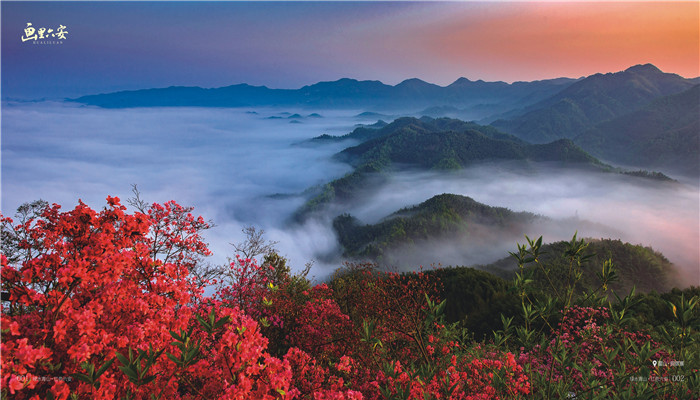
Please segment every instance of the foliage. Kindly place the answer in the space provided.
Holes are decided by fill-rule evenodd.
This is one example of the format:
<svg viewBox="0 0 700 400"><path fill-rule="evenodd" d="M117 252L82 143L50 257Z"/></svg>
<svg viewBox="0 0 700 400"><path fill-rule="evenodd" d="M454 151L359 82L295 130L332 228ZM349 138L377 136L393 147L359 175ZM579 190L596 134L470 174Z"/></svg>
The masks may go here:
<svg viewBox="0 0 700 400"><path fill-rule="evenodd" d="M635 245L612 239L587 239L587 246L585 252L591 256L581 270L583 276L577 283L577 289L581 292L585 290L593 290L600 282L597 275L607 260L611 259L616 263L617 280L610 283L610 288L620 293L628 293L634 286L639 292L662 291L667 291L680 283L674 266L664 255L651 248L640 245ZM532 274L533 287L542 290L549 290L549 278L556 287L564 285L569 263L565 254L568 244L566 240L542 245L539 257L540 262L545 264L549 267L548 279L544 274L542 269L538 268L536 264L525 265L525 270ZM517 262L511 257L483 267L489 271L493 271L503 278L513 279L517 270Z"/></svg>
<svg viewBox="0 0 700 400"><path fill-rule="evenodd" d="M634 290L622 299L613 290L614 302L605 294L618 278L616 267L611 260L606 261L598 274L599 286L581 292L577 289L587 263L594 255L587 253L588 243L574 236L562 254L568 261L568 266L556 281L551 279L552 269L541 260L542 238L532 240L526 237L529 245L518 245L518 252L511 253L518 262L520 271L515 275L514 286L521 299L523 323L510 327L511 320L504 318L502 330L494 333L495 343L506 346L521 346L521 361L532 380L535 394L546 398L566 396L571 393L592 398L688 398L700 388L700 381L697 376L698 325L694 325L698 296L687 300L682 295L678 304L668 303L676 319L672 332L660 337L647 331L630 331L629 324ZM531 291L534 270L541 271L543 278L538 283L548 286L546 291ZM688 367L680 368L672 363L679 360L689 363ZM525 265L532 265L534 269L526 270ZM663 368L671 365L678 369Z"/></svg>
<svg viewBox="0 0 700 400"><path fill-rule="evenodd" d="M519 297L512 291L510 282L484 271L466 267L451 267L431 270L425 273L442 282L443 287L438 297L446 300L445 317L449 323L459 323L476 340L481 341L491 336L493 331L501 327L501 315L518 318L517 312L520 304Z"/></svg>
<svg viewBox="0 0 700 400"><path fill-rule="evenodd" d="M239 278L210 297L204 297L201 282L190 274L193 261L185 255L209 253L199 235L200 227L174 202L149 207L160 212L128 214L117 198L108 197L106 207L98 213L81 202L73 211L61 212L59 205L31 204L21 209L17 223L3 217L3 229L11 235L2 254L2 291L7 294L2 309L2 397L25 399L470 399L579 398L687 398L698 392L699 314L697 288L657 295L606 296L618 273L609 260L598 273L599 287L587 291L577 289L589 260L589 244L574 237L562 252L568 263L565 274L552 281L552 268L542 259L542 239L530 240L513 253L520 266L512 285L483 271L452 269L401 274L379 271L373 264L347 264L326 284L313 285L303 275L291 275L285 260L271 253L260 266L254 259L238 257L231 265ZM501 328L485 339L475 340L470 327L492 326L481 309L500 311ZM541 270L544 283L534 283L530 267ZM646 309L653 310L653 317L641 318ZM673 361L684 361L685 366L671 366ZM480 318L484 324L463 323ZM179 231L183 241L169 235ZM549 284L549 292L536 287ZM473 294L460 300L465 290ZM661 320L654 331L647 328Z"/></svg>

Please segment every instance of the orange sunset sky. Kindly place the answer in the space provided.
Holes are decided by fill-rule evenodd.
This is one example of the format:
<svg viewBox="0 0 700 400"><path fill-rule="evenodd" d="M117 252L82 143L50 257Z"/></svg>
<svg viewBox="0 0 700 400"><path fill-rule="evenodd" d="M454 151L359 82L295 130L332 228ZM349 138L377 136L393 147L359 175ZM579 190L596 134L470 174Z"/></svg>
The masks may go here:
<svg viewBox="0 0 700 400"><path fill-rule="evenodd" d="M577 78L597 73L616 72L637 64L652 63L664 71L691 77L700 76L700 1L677 2L293 2L70 2L66 3L2 2L2 85L4 97L67 96L117 90L176 85L214 87L243 83L279 88L290 88L347 77L396 84L407 78L418 78L444 86L460 77L507 82L565 77ZM61 46L32 46L20 41L23 30L29 20L36 25L67 24L71 37Z"/></svg>
<svg viewBox="0 0 700 400"><path fill-rule="evenodd" d="M529 80L561 76L578 77L600 72L614 72L639 63L652 63L663 70L689 77L700 76L700 59L699 2L584 2L522 2L497 4L489 3L456 4L444 9L434 8L434 14L426 13L422 19L417 17L414 24L407 24L388 48L399 47L398 53L408 53L410 48L422 47L429 56L423 62L425 66L452 76L461 69L472 70L472 77L488 80ZM446 76L442 83L449 83L450 77ZM413 37L403 41L402 37Z"/></svg>

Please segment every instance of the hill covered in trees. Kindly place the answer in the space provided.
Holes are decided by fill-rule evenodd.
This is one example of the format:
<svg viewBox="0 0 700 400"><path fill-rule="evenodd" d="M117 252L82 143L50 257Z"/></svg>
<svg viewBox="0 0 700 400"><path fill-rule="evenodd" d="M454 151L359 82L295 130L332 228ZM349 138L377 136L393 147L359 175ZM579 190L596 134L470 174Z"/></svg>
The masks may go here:
<svg viewBox="0 0 700 400"><path fill-rule="evenodd" d="M365 224L349 214L340 215L334 219L333 226L343 251L343 256L353 259L378 261L385 265L397 265L397 253L405 255L431 248L441 248L441 243L470 242L481 243L491 237L511 237L515 241L534 226L548 226L556 221L527 212L516 212L500 207L492 207L475 201L469 197L451 194L444 194L435 196L416 206L408 207L393 213L374 224ZM631 291L633 287L644 293L652 291L664 292L681 285L680 276L675 266L662 254L649 247L627 243L614 239L586 239L586 268L581 269L581 277L577 284L576 291L583 292L593 287L599 280L597 273L602 269L606 260L613 259L617 269L617 280L610 284L610 288L622 293ZM542 245L535 264L525 266L524 272L535 282L533 287L542 289L545 282L550 282L556 287L564 285L570 271L570 260L565 251L570 242L561 241ZM510 281L519 270L516 258L509 256L495 262L481 267L485 271ZM547 265L548 271L544 272L541 265ZM586 221L580 221L578 226L583 226ZM437 250L435 257L440 257Z"/></svg>
<svg viewBox="0 0 700 400"><path fill-rule="evenodd" d="M582 269L582 278L577 289L582 291L592 288L598 280L596 273L600 271L606 260L612 259L616 266L619 279L610 285L612 289L622 293L629 292L634 285L638 291L644 293L652 291L664 292L681 285L680 278L673 264L662 254L654 250L650 247L626 243L616 239L586 239L587 245L586 254L591 255L586 267ZM535 286L542 288L545 281L549 279L557 286L562 285L569 268L569 260L565 254L568 242L561 241L542 245L538 262L541 265L546 265L550 270L546 275L537 263L526 267L526 273L531 275ZM513 279L518 269L517 261L512 257L507 257L483 267L486 271L490 271L508 280Z"/></svg>
<svg viewBox="0 0 700 400"><path fill-rule="evenodd" d="M506 160L525 161L552 161L567 164L589 164L603 168L603 164L585 152L569 140L560 140L544 145L531 145L509 135L500 132L491 127L486 127L451 119L428 119L402 118L377 132L376 137L356 146L348 148L339 153L338 158L347 161L353 165L372 164L385 168L393 164L413 166L425 169L436 169L443 170L458 169L480 161Z"/></svg>
<svg viewBox="0 0 700 400"><path fill-rule="evenodd" d="M446 237L477 235L487 227L492 230L503 230L518 231L524 229L525 225L540 217L527 212L515 212L499 207L493 207L479 203L468 197L450 194L441 194L433 197L418 205L400 210L388 216L378 223L364 226L360 221L348 214L338 216L332 223L346 257L379 260L388 249L400 246L409 246L421 241L434 240L438 241Z"/></svg>
<svg viewBox="0 0 700 400"><path fill-rule="evenodd" d="M554 165L608 171L613 169L581 149L568 139L559 140L551 143L534 145L490 127L448 118L433 119L429 117L418 118L407 117L400 118L380 129L357 128L351 135L364 142L359 145L347 148L336 155L336 159L346 162L355 167L354 171L313 190L311 198L297 214L298 219L332 201L349 201L362 189L370 185L378 185L384 180L384 175L393 171L409 169L451 171L484 162L513 162L519 169L531 162L548 162Z"/></svg>

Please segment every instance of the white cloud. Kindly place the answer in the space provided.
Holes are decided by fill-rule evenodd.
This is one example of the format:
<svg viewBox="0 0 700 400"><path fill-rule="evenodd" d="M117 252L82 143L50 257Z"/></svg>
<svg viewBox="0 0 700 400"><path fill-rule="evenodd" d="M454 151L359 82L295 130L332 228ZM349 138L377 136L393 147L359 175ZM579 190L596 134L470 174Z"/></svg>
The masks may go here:
<svg viewBox="0 0 700 400"><path fill-rule="evenodd" d="M215 255L210 262L221 263L233 254L229 243L243 240L241 229L250 224L266 230L268 239L278 241L281 253L289 257L293 268L301 269L311 259L317 260L313 273L320 279L340 265L340 258L326 257L338 249L330 223L334 214L293 227L287 219L305 200L298 194L312 185L322 184L351 170L349 166L332 161L331 156L348 144L327 144L320 146L299 146L299 142L324 133L343 134L351 131L357 120L352 116L361 111L318 111L325 118L304 118L302 124L290 124L283 111L308 115L314 110L258 109L256 115L245 109L153 108L111 110L57 103L3 104L2 111L2 213L10 216L21 203L42 198L70 209L81 199L96 210L104 206L106 195L130 198L131 184L137 183L145 200L161 202L172 200L196 207L195 211L218 225L206 234ZM439 193L462 194L489 205L536 213L558 219L576 217L594 223L586 225L571 222L531 227L529 236L545 235L545 240L569 239L577 228L580 236L611 237L655 247L699 281L698 187L670 185L620 175L542 168L517 172L495 165L470 168L452 175L406 172L392 176L389 183L346 211L370 224L400 208L417 204ZM521 233L491 236L492 232L484 229L482 240L431 243L430 258L417 263L440 262L447 264L483 263L502 257L515 248L515 240L523 241Z"/></svg>

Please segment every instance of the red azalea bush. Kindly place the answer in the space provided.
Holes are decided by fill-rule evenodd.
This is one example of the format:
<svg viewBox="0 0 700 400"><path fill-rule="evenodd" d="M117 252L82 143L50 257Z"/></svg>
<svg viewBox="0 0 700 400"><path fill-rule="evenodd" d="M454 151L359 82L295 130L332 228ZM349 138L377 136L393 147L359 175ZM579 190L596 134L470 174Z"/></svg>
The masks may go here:
<svg viewBox="0 0 700 400"><path fill-rule="evenodd" d="M530 391L530 387L527 376L523 372L523 368L517 364L513 353L491 352L484 358L457 357L455 354L445 360L449 360L449 364L443 365L444 369L437 370L428 380L418 372L404 366L397 361L380 374L376 382L378 393L366 398L377 399L395 398L404 399L437 399L480 400L505 398L510 399L526 398Z"/></svg>
<svg viewBox="0 0 700 400"><path fill-rule="evenodd" d="M114 367L103 372L99 388L74 380L68 385L72 374L85 372L86 365L102 366L118 352L125 352L127 348L161 347L170 342L169 331L182 329L191 317L191 309L187 306L201 293L188 278L187 266L177 263L164 263L150 257L153 242L148 236L151 219L142 213L128 215L118 199L110 197L106 208L98 214L81 202L73 211L62 213L58 205L46 208L39 218L30 220L15 227L16 236L23 238L18 244L23 253L23 262L17 267L9 266L4 255L2 261L2 289L9 294L10 305L3 307L2 327L14 327L2 337L2 384L20 399L52 390L60 397L68 394L69 387L76 393L90 393L89 397L115 398L123 386L124 376Z"/></svg>
<svg viewBox="0 0 700 400"><path fill-rule="evenodd" d="M607 307L588 307L572 306L561 321L557 331L557 336L544 345L537 345L531 350L520 355L519 362L527 367L529 373L535 374L548 380L569 382L572 390L576 393L594 393L601 387L607 388L610 396L621 388L634 388L630 383L630 377L643 376L651 378L652 390L660 382L664 381L663 373L669 374L668 370L655 370L641 367L639 360L658 360L667 362L674 359L667 351L661 349L661 344L653 339L647 332L630 332L611 322L611 316ZM571 360L565 360L556 353L570 354ZM618 351L621 343L625 351Z"/></svg>
<svg viewBox="0 0 700 400"><path fill-rule="evenodd" d="M409 364L420 358L427 358L425 331L431 329L431 323L424 318L429 311L429 303L437 300L439 282L420 272L416 273L401 274L390 272L381 274L373 264L364 264L348 264L330 281L334 298L341 311L349 316L366 346L356 346L356 356L362 364L377 364L375 351L378 345L389 352L393 360L398 360L405 364Z"/></svg>
<svg viewBox="0 0 700 400"><path fill-rule="evenodd" d="M352 352L352 348L356 345L357 341L354 327L348 316L342 312L333 298L333 291L325 284L320 284L302 293L305 298L301 303L281 302L277 306L288 307L282 314L286 316L294 315L293 319L289 317L285 318L288 323L286 339L291 346L297 347L314 355L317 360L324 362L338 361L341 357ZM284 293L285 286L279 292Z"/></svg>
<svg viewBox="0 0 700 400"><path fill-rule="evenodd" d="M266 281L260 280L254 291L223 291L243 300L242 304L202 298L202 291L189 274L196 256L209 253L198 234L205 223L174 202L151 206L148 213L127 214L119 199L110 197L104 210L97 213L81 202L73 211L62 213L58 205L45 208L40 214L17 225L9 218L3 218L3 224L16 240L18 250L12 254L19 265L9 265L7 257L2 254L2 290L7 293L9 304L3 305L2 386L4 392L18 399L66 398L70 395L84 399L143 398L220 398L231 399L296 398L300 391L292 389L292 373L289 361L302 352L297 349L282 360L266 353L268 341L261 333L257 322L240 310L239 305L246 306L254 313ZM238 265L253 271L259 270L255 263L239 261ZM240 280L238 290L251 281Z"/></svg>
<svg viewBox="0 0 700 400"><path fill-rule="evenodd" d="M440 282L423 273L380 273L370 264L347 265L329 283L313 286L302 277L289 275L279 262L260 265L254 260L237 258L231 265L234 280L210 298L202 296L206 280L196 274L199 258L210 254L200 233L210 225L173 201L140 208L141 212L127 213L118 198L107 197L107 206L98 213L81 202L73 211L61 212L58 204L23 214L18 223L3 217L1 373L2 396L23 399L348 399L515 399L574 391L583 394L638 396L658 392L654 384L636 387L622 381L631 374L662 375L644 370L633 358L666 360L670 357L661 344L642 332L630 333L611 318L609 308L565 306L554 337L543 331L532 337L528 325L517 329L521 341L534 343L516 355L507 346L513 327L495 334L497 344L475 344L454 324L446 324L443 314L445 303L438 300ZM678 314L688 316L697 300L684 302ZM661 393L666 397L691 391L683 387ZM682 325L681 350L690 329L686 320ZM559 381L554 389L546 380Z"/></svg>
<svg viewBox="0 0 700 400"><path fill-rule="evenodd" d="M236 260L230 263L231 275L235 277L234 281L218 290L215 297L232 307L239 307L247 314L256 318L260 318L264 315L263 306L263 300L266 300L266 296L269 292L271 282L270 273L264 269L275 268L271 266L260 266L253 260L236 257Z"/></svg>
<svg viewBox="0 0 700 400"><path fill-rule="evenodd" d="M3 334L2 353L2 387L16 398L42 398L49 393L58 398L67 398L69 392L81 398L120 398L128 394L133 398L150 398L151 393L168 398L222 398L277 397L288 388L291 375L288 364L265 354L267 340L261 335L256 322L235 308L221 308L218 315L227 321L217 336L203 336L203 331L194 331L187 344L198 343L197 356L180 365L165 356L169 353L174 357L182 352L173 341L173 333L192 331L202 290L194 284L188 273L192 265L191 254L204 254L208 251L196 232L202 219L195 219L174 202L152 206L153 213L128 215L118 198L107 198L108 206L98 213L81 203L71 212L61 213L57 205L45 209L41 215L14 228L24 255L22 265L9 267L6 256L2 257L2 289L9 294L10 305L3 307L2 326L10 328ZM138 372L135 377L127 374L124 369L130 367ZM155 259L154 255L162 255L166 262ZM114 360L120 357L121 367Z"/></svg>
<svg viewBox="0 0 700 400"><path fill-rule="evenodd" d="M173 335L177 349L172 353L165 353L170 360L161 360L172 368L173 372L166 376L169 380L152 389L169 385L179 390L165 396L165 398L178 398L231 399L265 399L288 398L292 375L289 362L269 355L266 351L268 341L261 333L257 322L243 313L240 309L227 307L216 301L212 301L199 307L197 322L193 321L188 330Z"/></svg>
<svg viewBox="0 0 700 400"><path fill-rule="evenodd" d="M364 398L361 392L346 388L352 382L344 380L343 375L349 377L351 359L346 356L342 357L340 362L332 367L325 367L307 353L296 348L291 348L285 358L292 366L294 387L291 392L294 398L320 400L359 400Z"/></svg>

